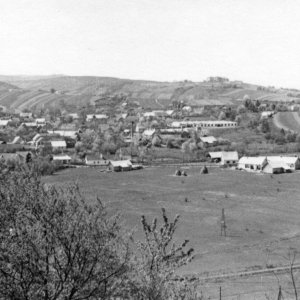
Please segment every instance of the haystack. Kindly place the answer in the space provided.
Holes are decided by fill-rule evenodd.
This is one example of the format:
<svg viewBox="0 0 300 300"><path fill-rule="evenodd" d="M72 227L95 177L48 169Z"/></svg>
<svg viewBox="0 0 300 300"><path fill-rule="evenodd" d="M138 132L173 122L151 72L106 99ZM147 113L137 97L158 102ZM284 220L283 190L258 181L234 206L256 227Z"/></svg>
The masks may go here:
<svg viewBox="0 0 300 300"><path fill-rule="evenodd" d="M208 170L206 166L205 166L201 169L200 174L208 174Z"/></svg>

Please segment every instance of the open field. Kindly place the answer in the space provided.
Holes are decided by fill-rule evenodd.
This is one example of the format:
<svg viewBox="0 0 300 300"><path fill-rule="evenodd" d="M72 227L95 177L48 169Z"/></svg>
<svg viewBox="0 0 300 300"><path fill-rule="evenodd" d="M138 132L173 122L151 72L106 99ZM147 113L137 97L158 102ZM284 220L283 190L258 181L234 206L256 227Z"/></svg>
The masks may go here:
<svg viewBox="0 0 300 300"><path fill-rule="evenodd" d="M274 124L279 128L283 128L284 130L288 130L300 133L300 120L299 113L297 112L280 112L274 115Z"/></svg>
<svg viewBox="0 0 300 300"><path fill-rule="evenodd" d="M296 173L272 176L259 174L252 174L240 171L225 169L211 168L209 175L199 175L199 168L191 168L187 170L189 177L174 177L175 167L156 167L137 171L118 173L105 173L96 168L80 168L66 170L51 177L44 177L45 182L60 185L77 181L86 197L92 201L97 194L112 210L120 211L123 215L128 228L137 228L136 238L141 238L139 222L142 213L149 218L160 215L160 208L165 207L170 216L181 214L181 223L176 234L179 240L189 239L191 246L195 249L196 257L195 261L181 272L192 274L217 274L221 272L231 272L250 269L254 266L265 268L266 264L281 265L288 263L278 256L267 256L267 249L284 254L290 246L300 247L300 220L299 216L300 210L299 183L300 173ZM226 220L228 231L228 237L220 237L220 217L222 208L225 208ZM188 197L189 203L184 201L184 197Z"/></svg>

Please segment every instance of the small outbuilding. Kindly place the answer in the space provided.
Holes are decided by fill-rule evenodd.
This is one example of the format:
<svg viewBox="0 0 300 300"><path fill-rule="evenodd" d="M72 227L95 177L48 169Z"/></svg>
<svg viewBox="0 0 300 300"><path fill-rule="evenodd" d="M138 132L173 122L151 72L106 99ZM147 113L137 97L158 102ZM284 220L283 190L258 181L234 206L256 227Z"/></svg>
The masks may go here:
<svg viewBox="0 0 300 300"><path fill-rule="evenodd" d="M132 164L130 160L121 160L119 161L109 161L109 166L108 164L109 170L116 172L127 171L133 170L132 169Z"/></svg>

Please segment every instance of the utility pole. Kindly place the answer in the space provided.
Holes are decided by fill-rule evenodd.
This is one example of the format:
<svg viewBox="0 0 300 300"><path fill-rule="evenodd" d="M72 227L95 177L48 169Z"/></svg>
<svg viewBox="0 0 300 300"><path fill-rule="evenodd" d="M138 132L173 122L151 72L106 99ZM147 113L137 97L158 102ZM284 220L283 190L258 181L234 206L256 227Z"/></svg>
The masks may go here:
<svg viewBox="0 0 300 300"><path fill-rule="evenodd" d="M132 120L131 125L131 159L132 159L133 145L133 129L134 123Z"/></svg>
<svg viewBox="0 0 300 300"><path fill-rule="evenodd" d="M219 300L222 300L222 290L220 285L219 290Z"/></svg>
<svg viewBox="0 0 300 300"><path fill-rule="evenodd" d="M226 229L225 214L225 210L226 209L222 208L221 224L221 236L225 235L224 236L226 237Z"/></svg>
<svg viewBox="0 0 300 300"><path fill-rule="evenodd" d="M281 300L282 299L282 295L281 286L279 286L279 289L278 296L277 300Z"/></svg>

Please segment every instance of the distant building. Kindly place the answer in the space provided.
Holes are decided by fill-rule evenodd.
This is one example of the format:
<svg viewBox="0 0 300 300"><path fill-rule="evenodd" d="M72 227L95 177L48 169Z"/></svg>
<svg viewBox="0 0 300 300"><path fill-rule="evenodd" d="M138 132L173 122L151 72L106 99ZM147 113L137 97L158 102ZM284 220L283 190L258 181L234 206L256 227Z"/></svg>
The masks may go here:
<svg viewBox="0 0 300 300"><path fill-rule="evenodd" d="M110 161L109 164L109 169L112 171L117 172L124 171L128 171L132 170L132 164L130 160L121 160L119 161Z"/></svg>
<svg viewBox="0 0 300 300"><path fill-rule="evenodd" d="M267 118L271 117L276 113L273 111L263 111L261 114L261 118Z"/></svg>
<svg viewBox="0 0 300 300"><path fill-rule="evenodd" d="M65 150L67 146L65 141L52 141L50 142L51 144L51 148L52 146L53 150Z"/></svg>
<svg viewBox="0 0 300 300"><path fill-rule="evenodd" d="M31 112L21 112L19 115L20 117L25 119L30 118L34 117L33 116L33 113Z"/></svg>
<svg viewBox="0 0 300 300"><path fill-rule="evenodd" d="M300 160L298 156L268 156L267 159L267 161L273 164L282 165L283 169L298 170L300 169Z"/></svg>
<svg viewBox="0 0 300 300"><path fill-rule="evenodd" d="M9 120L0 120L0 128L6 128L7 127L9 122L11 121Z"/></svg>
<svg viewBox="0 0 300 300"><path fill-rule="evenodd" d="M71 157L67 155L53 155L52 158L54 162L57 162L65 165L70 163L71 161Z"/></svg>
<svg viewBox="0 0 300 300"><path fill-rule="evenodd" d="M107 166L109 163L109 161L104 159L102 155L103 154L98 155L94 154L89 154L85 156L85 161L86 165L91 166Z"/></svg>
<svg viewBox="0 0 300 300"><path fill-rule="evenodd" d="M217 143L217 139L215 137L211 136L208 136L204 137L200 137L201 142L202 142L207 145L215 145Z"/></svg>
<svg viewBox="0 0 300 300"><path fill-rule="evenodd" d="M236 151L222 151L220 152L209 152L209 156L210 156L212 161L220 163L220 165L225 165L232 166L237 165L238 161L239 161L238 156L238 152Z"/></svg>
<svg viewBox="0 0 300 300"><path fill-rule="evenodd" d="M238 122L216 120L218 121L176 121L171 123L171 127L176 128L180 128L180 127L184 128L189 127L208 128L233 128L237 127L237 123Z"/></svg>
<svg viewBox="0 0 300 300"><path fill-rule="evenodd" d="M88 114L86 117L86 121L88 122L94 120L94 119L96 120L100 120L104 122L106 122L109 117L107 115L103 114Z"/></svg>
<svg viewBox="0 0 300 300"><path fill-rule="evenodd" d="M260 171L260 173L267 164L267 159L265 156L253 157L245 157L245 156L241 158L240 159L238 163L238 169L240 169L250 171Z"/></svg>

